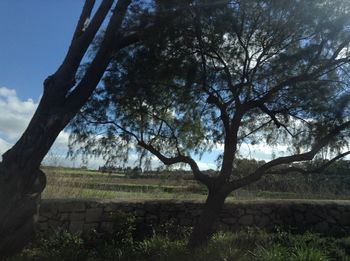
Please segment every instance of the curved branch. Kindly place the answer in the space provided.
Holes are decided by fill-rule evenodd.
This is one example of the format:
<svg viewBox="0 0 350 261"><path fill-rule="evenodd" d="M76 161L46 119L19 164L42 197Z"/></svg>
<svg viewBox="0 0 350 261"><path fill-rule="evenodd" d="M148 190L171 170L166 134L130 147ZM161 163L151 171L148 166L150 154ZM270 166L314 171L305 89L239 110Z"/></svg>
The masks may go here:
<svg viewBox="0 0 350 261"><path fill-rule="evenodd" d="M131 0L119 0L115 8L112 16L108 24L103 40L99 49L95 57L86 72L84 76L77 86L70 94L67 98L67 103L68 113L73 113L79 109L92 94L108 66L112 57L113 51L115 51L115 45L120 42L121 39L116 38L116 34L120 31L124 17Z"/></svg>
<svg viewBox="0 0 350 261"><path fill-rule="evenodd" d="M330 142L330 140L341 132L345 129L350 127L350 121L349 121L342 124L335 128L322 138L315 143L310 151L303 153L289 156L281 157L274 159L258 168L255 172L249 175L238 180L233 181L227 188L227 190L231 191L233 190L254 182L258 180L269 170L274 167L279 165L292 163L295 162L299 162L308 160L312 160L317 153Z"/></svg>
<svg viewBox="0 0 350 261"><path fill-rule="evenodd" d="M167 157L163 155L160 151L153 146L149 144L147 144L143 141L139 141L137 144L150 152L166 165L172 165L178 163L184 163L189 164L194 175L195 179L201 182L207 186L209 188L212 186L213 182L213 178L204 174L200 171L198 166L196 162L190 157L182 155L178 155L174 157Z"/></svg>
<svg viewBox="0 0 350 261"><path fill-rule="evenodd" d="M97 33L108 13L113 3L113 0L103 0L85 31L84 28L86 20L90 17L95 1L93 0L87 0L83 8L80 18L76 27L72 41L70 45L66 56L63 62L55 74L59 80L69 80L74 82L74 78L76 73L83 58L87 50L91 44ZM67 86L64 90L60 90L65 93L75 85L73 83L71 86ZM63 78L69 78L67 79L61 79Z"/></svg>
<svg viewBox="0 0 350 261"><path fill-rule="evenodd" d="M302 174L317 174L322 173L322 172L336 161L350 154L350 151L348 151L341 154L340 154L328 161L324 164L316 168L311 170L307 170L297 167L290 167L273 171L273 170L265 174L276 174L280 175L283 174L287 174L291 172L298 172Z"/></svg>
<svg viewBox="0 0 350 261"><path fill-rule="evenodd" d="M86 0L81 14L78 22L74 33L73 36L72 41L74 41L78 38L83 34L84 30L87 26L87 23L89 23L89 18L90 20L91 13L95 4L95 0Z"/></svg>
<svg viewBox="0 0 350 261"><path fill-rule="evenodd" d="M258 131L268 125L273 121L271 118L270 120L262 124L258 127L241 137L238 137L238 140L243 140L252 134Z"/></svg>

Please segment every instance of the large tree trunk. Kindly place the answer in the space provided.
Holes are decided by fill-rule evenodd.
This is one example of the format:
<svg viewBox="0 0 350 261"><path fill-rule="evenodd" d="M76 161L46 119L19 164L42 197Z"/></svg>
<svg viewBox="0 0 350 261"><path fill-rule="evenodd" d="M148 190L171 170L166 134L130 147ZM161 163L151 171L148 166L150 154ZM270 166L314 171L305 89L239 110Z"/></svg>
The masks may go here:
<svg viewBox="0 0 350 261"><path fill-rule="evenodd" d="M34 235L35 223L39 206L40 194L45 185L45 175L39 170L31 170L25 173L14 165L13 165L11 170L0 163L0 248L0 259L15 253L17 251L24 247ZM22 178L26 175L36 177L34 182L30 185L26 186L23 184L27 183L27 179Z"/></svg>
<svg viewBox="0 0 350 261"><path fill-rule="evenodd" d="M54 96L44 95L28 127L18 142L8 151L3 155L3 159L0 165L0 258L14 253L23 247L34 235L35 223L39 205L40 195L46 184L45 174L39 168L42 160L54 142L59 133L67 124L74 114L68 114L62 115L59 106L57 106L57 99L53 100ZM51 84L48 81L44 85Z"/></svg>
<svg viewBox="0 0 350 261"><path fill-rule="evenodd" d="M226 196L222 193L217 193L209 191L209 193L203 210L199 219L192 232L188 245L189 248L192 249L205 245L212 236L214 232L214 225L223 207Z"/></svg>
<svg viewBox="0 0 350 261"><path fill-rule="evenodd" d="M128 37L126 41L120 31L121 25L131 0L118 0L114 7L101 43L99 48L89 67L79 83L75 85L75 77L81 61L113 4L114 0L103 0L94 15L89 25L85 28L86 23L89 19L94 6L95 0L86 0L73 37L72 43L62 64L57 71L44 82L44 94L30 123L18 142L8 151L4 154L0 167L0 259L18 251L26 245L34 234L36 218L39 206L40 195L46 184L45 174L39 168L41 162L59 134L85 103L93 92L104 73L114 52L128 45L138 41L138 37Z"/></svg>

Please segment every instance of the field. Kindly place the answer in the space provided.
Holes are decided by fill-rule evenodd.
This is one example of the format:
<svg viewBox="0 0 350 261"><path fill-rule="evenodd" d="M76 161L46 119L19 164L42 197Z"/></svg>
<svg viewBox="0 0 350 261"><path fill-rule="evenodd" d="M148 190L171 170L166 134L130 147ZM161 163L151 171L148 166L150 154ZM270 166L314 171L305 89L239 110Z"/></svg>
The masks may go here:
<svg viewBox="0 0 350 261"><path fill-rule="evenodd" d="M166 199L183 199L204 201L206 197L206 188L193 179L191 174L187 173L182 175L177 173L167 172L162 172L155 174L132 174L123 172L115 173L105 173L93 170L65 168L43 167L43 171L47 174L47 185L43 193L43 198L82 198L105 199L131 200ZM272 198L287 199L350 199L350 190L343 188L341 192L336 186L332 186L329 182L323 185L319 185L316 190L313 183L308 184L300 178L296 180L292 175L293 179L276 180L277 186L260 185L252 186L232 192L226 201L231 201L239 199L268 199ZM337 183L345 184L341 180Z"/></svg>

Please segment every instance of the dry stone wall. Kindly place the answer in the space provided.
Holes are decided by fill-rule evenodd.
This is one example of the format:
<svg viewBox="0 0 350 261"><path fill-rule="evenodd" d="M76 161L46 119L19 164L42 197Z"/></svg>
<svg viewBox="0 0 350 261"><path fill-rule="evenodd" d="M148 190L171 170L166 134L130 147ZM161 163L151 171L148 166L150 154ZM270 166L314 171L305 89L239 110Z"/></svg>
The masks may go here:
<svg viewBox="0 0 350 261"><path fill-rule="evenodd" d="M92 229L103 231L112 231L116 217L120 211L134 214L139 223L149 225L155 225L165 223L170 220L184 226L190 226L194 225L200 214L204 204L199 202L159 201L131 202L121 202L89 200L43 200L41 204L38 229L44 231L53 228L61 227L72 232L86 232ZM350 201L273 200L259 200L257 201L238 201L234 203L226 203L224 208L220 215L217 226L232 230L238 230L244 227L257 227L262 228L268 231L273 231L278 227L300 232L308 230L321 233L332 234L349 234L350 230Z"/></svg>

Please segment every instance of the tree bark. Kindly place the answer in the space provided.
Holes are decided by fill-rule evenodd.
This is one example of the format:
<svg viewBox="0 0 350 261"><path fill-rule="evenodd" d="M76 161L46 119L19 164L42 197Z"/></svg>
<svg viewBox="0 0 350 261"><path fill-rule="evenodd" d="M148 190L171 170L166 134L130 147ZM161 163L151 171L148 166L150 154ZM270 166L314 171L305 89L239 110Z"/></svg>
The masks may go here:
<svg viewBox="0 0 350 261"><path fill-rule="evenodd" d="M46 184L45 174L39 168L42 160L54 142L59 133L67 124L74 115L70 114L63 115L60 101L53 96L44 93L37 109L30 123L20 139L12 148L3 155L3 159L0 165L0 257L2 257L10 255L22 248L31 238L34 234L36 218L39 206L40 195ZM45 81L45 89L54 87L50 81Z"/></svg>
<svg viewBox="0 0 350 261"><path fill-rule="evenodd" d="M191 249L197 248L207 244L214 232L214 225L223 207L226 196L222 193L213 191L209 191L209 193L203 210L200 216L198 221L194 227L187 246Z"/></svg>
<svg viewBox="0 0 350 261"><path fill-rule="evenodd" d="M17 143L8 151L3 155L3 159L0 166L0 257L4 257L12 254L24 247L31 239L34 234L36 219L39 206L40 195L46 184L46 179L45 175L39 168L41 162L59 134L68 123L74 115L74 113L64 113L58 102L48 95L44 95L29 125ZM44 85L51 84L48 80Z"/></svg>
<svg viewBox="0 0 350 261"><path fill-rule="evenodd" d="M45 186L45 175L39 170L33 170L26 172L17 168L14 163L11 169L0 164L0 237L0 259L15 253L26 245L32 238L34 234L38 210L39 206L40 194ZM34 182L29 186L25 186L26 181L22 176L28 175L35 178Z"/></svg>
<svg viewBox="0 0 350 261"><path fill-rule="evenodd" d="M118 33L131 0L119 0L116 4L106 29L103 40L97 53L85 75L77 86L73 89L75 82L75 75L81 61L104 19L112 6L113 0L103 0L86 30L82 29L81 23L89 17L94 4L94 0L86 0L83 10L66 57L64 61L55 74L47 78L44 83L44 93L37 109L26 130L16 144L4 154L0 166L0 259L11 255L22 249L31 239L34 234L41 193L46 186L46 176L39 168L41 162L60 133L85 103L96 87L108 65L114 51L121 49L126 46L118 42L122 40L122 35ZM135 38L134 42L128 42L129 45L139 40Z"/></svg>

